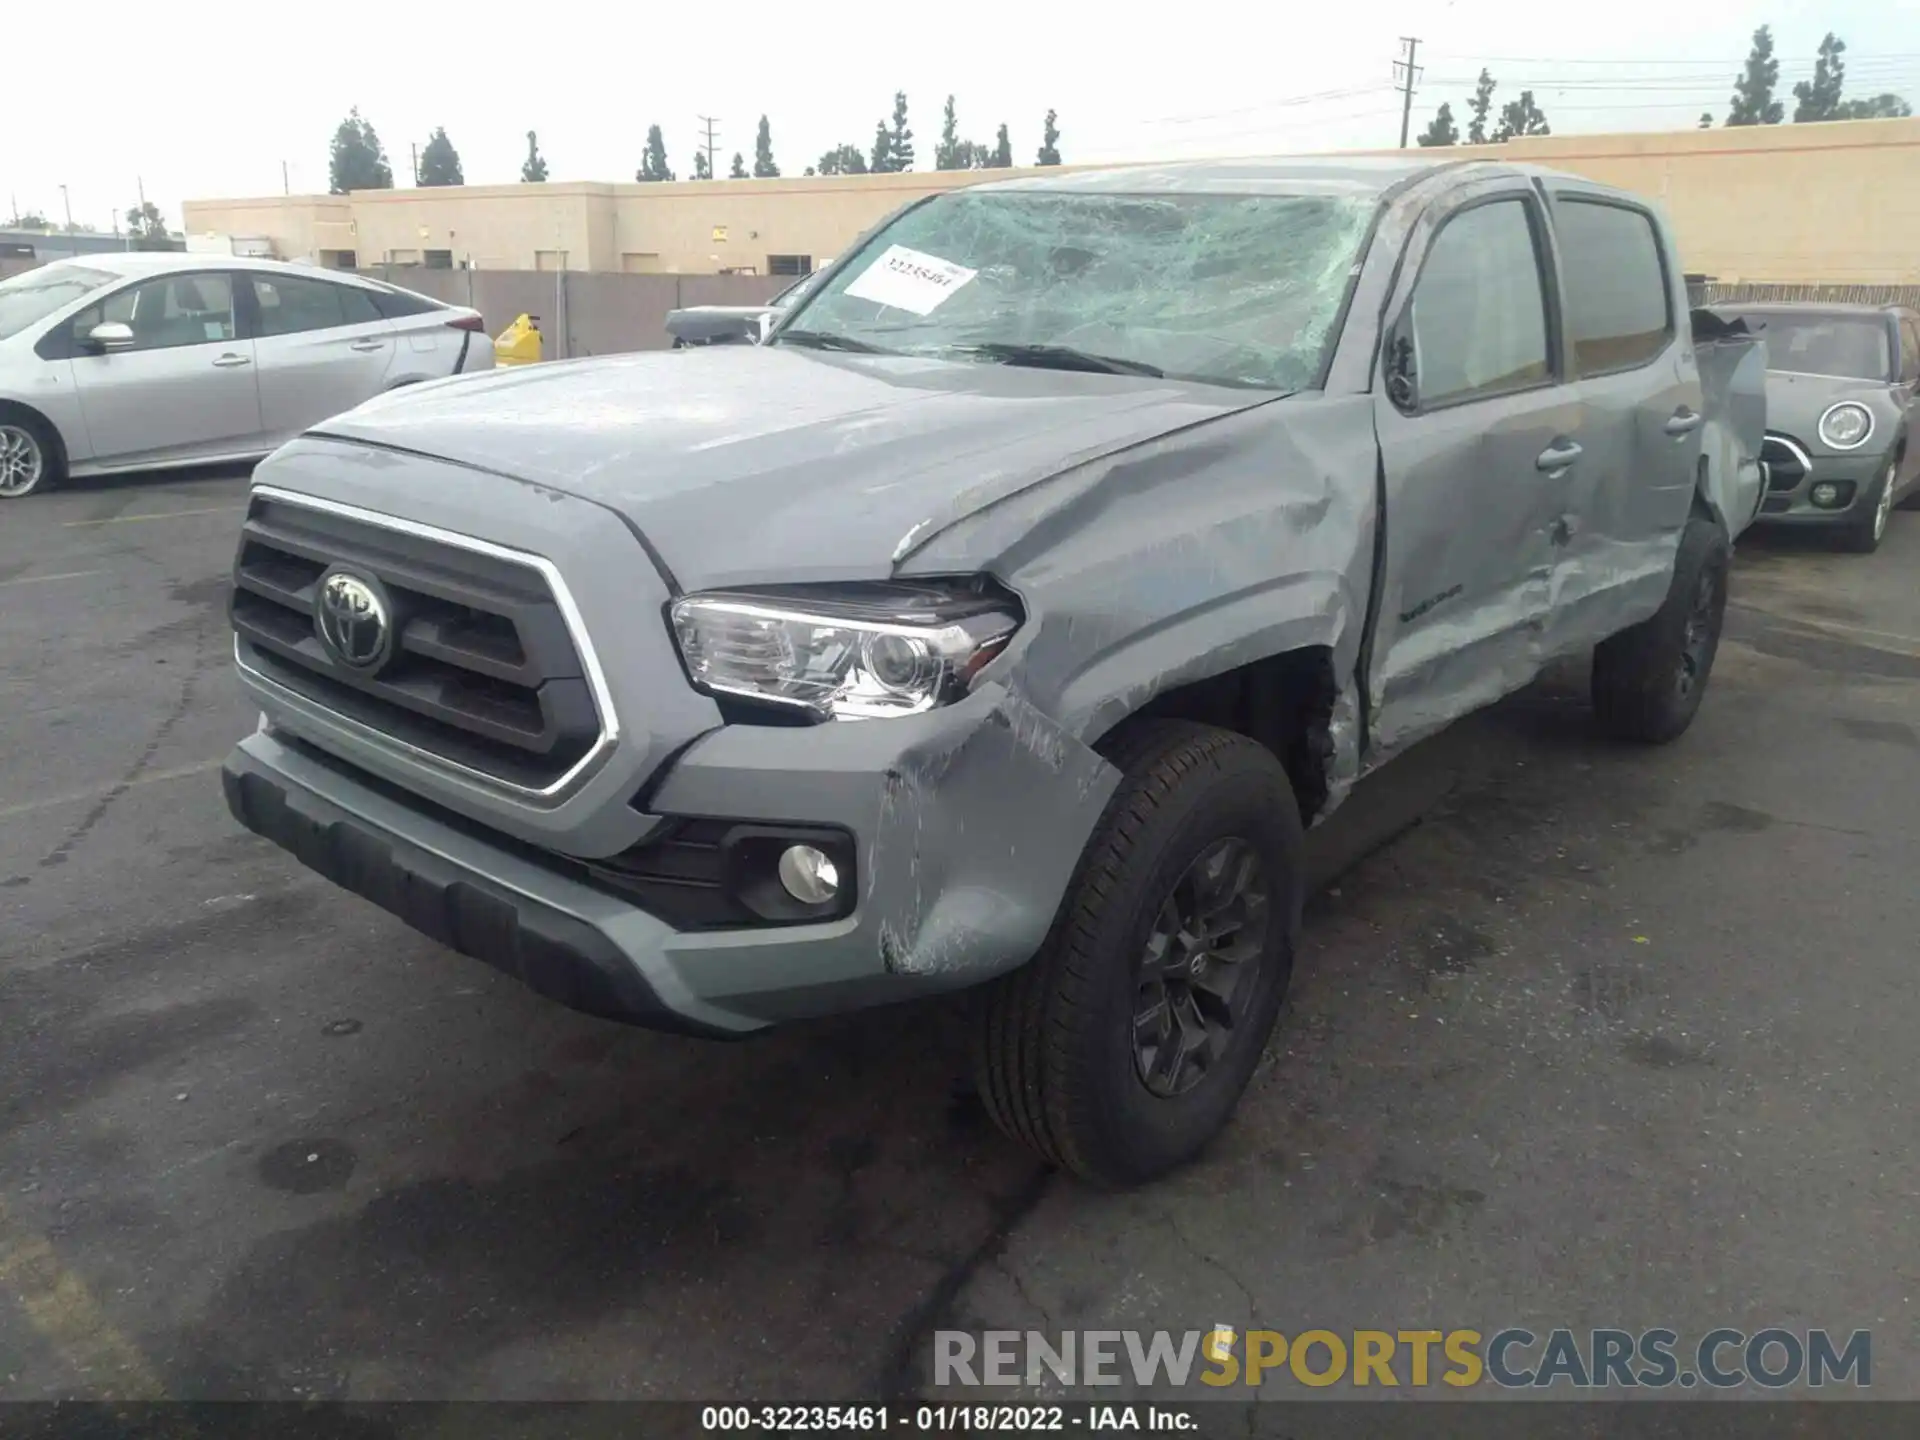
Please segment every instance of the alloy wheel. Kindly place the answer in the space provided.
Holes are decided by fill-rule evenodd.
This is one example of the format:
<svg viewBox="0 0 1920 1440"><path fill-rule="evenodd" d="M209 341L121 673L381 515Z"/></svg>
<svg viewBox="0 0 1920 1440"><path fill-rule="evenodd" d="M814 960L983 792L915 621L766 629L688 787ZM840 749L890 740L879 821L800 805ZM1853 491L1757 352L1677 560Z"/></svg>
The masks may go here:
<svg viewBox="0 0 1920 1440"><path fill-rule="evenodd" d="M1883 479L1873 520L1873 538L1877 542L1883 539L1890 521L1890 517L1893 507L1895 484L1897 476L1895 465L1890 462Z"/></svg>
<svg viewBox="0 0 1920 1440"><path fill-rule="evenodd" d="M1680 695L1684 699L1700 684L1711 659L1715 639L1719 592L1719 572L1710 566L1703 570L1696 585L1692 606L1688 614L1682 641L1677 681Z"/></svg>
<svg viewBox="0 0 1920 1440"><path fill-rule="evenodd" d="M38 439L21 425L0 424L0 497L12 497L26 494L36 487L44 471L45 457Z"/></svg>
<svg viewBox="0 0 1920 1440"><path fill-rule="evenodd" d="M1170 1099L1190 1091L1226 1053L1246 1015L1258 982L1258 962L1266 943L1271 887L1259 854L1242 838L1222 838L1195 858L1162 902L1138 964L1133 1024L1133 1051L1137 1076L1152 1095Z"/></svg>

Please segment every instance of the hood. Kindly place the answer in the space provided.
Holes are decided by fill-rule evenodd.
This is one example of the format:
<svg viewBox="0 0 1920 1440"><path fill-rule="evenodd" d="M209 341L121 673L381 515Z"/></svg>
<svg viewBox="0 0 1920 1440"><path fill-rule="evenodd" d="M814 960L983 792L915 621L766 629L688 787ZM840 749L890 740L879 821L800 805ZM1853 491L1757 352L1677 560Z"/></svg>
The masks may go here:
<svg viewBox="0 0 1920 1440"><path fill-rule="evenodd" d="M756 317L761 314L779 309L770 302L753 305L702 305L682 307L670 312L669 319L677 316L730 318Z"/></svg>
<svg viewBox="0 0 1920 1440"><path fill-rule="evenodd" d="M776 345L646 353L503 370L441 386L392 392L318 426L314 433L448 459L590 500L616 511L642 532L683 589L763 583L886 578L909 554L956 521L1076 465L1173 430L1271 400L1271 394L1164 380L905 358L829 354Z"/></svg>
<svg viewBox="0 0 1920 1440"><path fill-rule="evenodd" d="M1817 435L1818 420L1827 408L1841 400L1852 400L1864 405L1875 415L1876 433L1867 443L1867 450L1873 450L1883 428L1891 435L1890 425L1899 418L1891 382L1768 370L1766 379L1767 427L1770 431L1791 436L1811 450L1824 449Z"/></svg>

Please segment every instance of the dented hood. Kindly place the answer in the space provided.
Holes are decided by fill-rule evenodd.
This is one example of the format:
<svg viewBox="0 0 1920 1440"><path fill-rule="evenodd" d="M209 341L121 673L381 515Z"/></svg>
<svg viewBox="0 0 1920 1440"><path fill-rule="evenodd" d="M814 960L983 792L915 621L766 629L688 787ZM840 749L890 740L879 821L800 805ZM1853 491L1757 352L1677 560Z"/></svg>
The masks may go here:
<svg viewBox="0 0 1920 1440"><path fill-rule="evenodd" d="M1083 462L1174 430L1274 398L1266 392L1151 379L963 362L834 354L777 346L646 353L522 368L393 392L323 424L315 433L444 458L594 501L620 514L643 534L681 587L690 590L759 583L878 578L952 523Z"/></svg>

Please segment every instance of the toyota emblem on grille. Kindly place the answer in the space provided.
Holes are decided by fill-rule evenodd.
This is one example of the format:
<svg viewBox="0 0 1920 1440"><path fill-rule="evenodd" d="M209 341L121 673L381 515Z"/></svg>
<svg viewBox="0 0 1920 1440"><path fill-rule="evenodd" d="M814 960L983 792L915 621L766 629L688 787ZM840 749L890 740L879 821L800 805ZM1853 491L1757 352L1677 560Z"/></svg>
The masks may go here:
<svg viewBox="0 0 1920 1440"><path fill-rule="evenodd" d="M373 672L390 658L394 640L391 608L378 582L341 568L324 575L317 590L314 621L316 634L328 653L338 662L357 671Z"/></svg>

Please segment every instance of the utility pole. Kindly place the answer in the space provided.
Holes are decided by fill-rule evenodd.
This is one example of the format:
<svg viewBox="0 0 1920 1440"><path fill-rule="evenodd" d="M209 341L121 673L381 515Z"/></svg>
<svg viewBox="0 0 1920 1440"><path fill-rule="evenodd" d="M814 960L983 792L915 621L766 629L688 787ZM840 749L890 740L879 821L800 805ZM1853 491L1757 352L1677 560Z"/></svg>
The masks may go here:
<svg viewBox="0 0 1920 1440"><path fill-rule="evenodd" d="M283 159L282 163L283 185L283 195L290 195L290 185L287 162Z"/></svg>
<svg viewBox="0 0 1920 1440"><path fill-rule="evenodd" d="M1420 39L1416 37L1401 37L1401 42L1405 49L1405 58L1394 63L1395 78L1403 95L1403 104L1399 148L1407 148L1409 135L1411 107L1416 81L1423 68L1414 63Z"/></svg>
<svg viewBox="0 0 1920 1440"><path fill-rule="evenodd" d="M716 144L715 128L719 117L696 116L703 126L706 138L704 147L708 166L709 179L718 178L715 160Z"/></svg>
<svg viewBox="0 0 1920 1440"><path fill-rule="evenodd" d="M71 215L70 198L67 185L61 183L59 187L62 193L70 255L77 255L77 247L75 239Z"/></svg>
<svg viewBox="0 0 1920 1440"><path fill-rule="evenodd" d="M419 164L417 143L410 141L410 148L412 155L412 164L413 184L414 188L419 188Z"/></svg>

